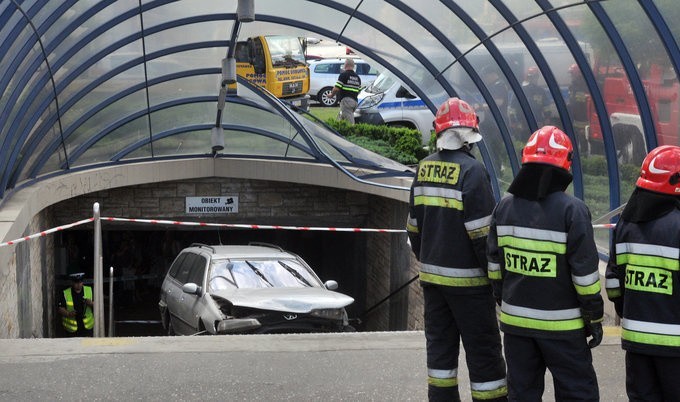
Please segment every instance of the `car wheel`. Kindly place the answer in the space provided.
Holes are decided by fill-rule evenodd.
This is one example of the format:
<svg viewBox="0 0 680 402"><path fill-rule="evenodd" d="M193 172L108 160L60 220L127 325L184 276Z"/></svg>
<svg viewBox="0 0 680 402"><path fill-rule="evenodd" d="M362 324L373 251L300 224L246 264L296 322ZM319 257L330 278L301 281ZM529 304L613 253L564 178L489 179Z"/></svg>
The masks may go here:
<svg viewBox="0 0 680 402"><path fill-rule="evenodd" d="M337 97L330 98L329 96L332 91L332 87L323 87L319 92L317 96L317 100L321 103L322 106L331 107L336 106L337 104Z"/></svg>

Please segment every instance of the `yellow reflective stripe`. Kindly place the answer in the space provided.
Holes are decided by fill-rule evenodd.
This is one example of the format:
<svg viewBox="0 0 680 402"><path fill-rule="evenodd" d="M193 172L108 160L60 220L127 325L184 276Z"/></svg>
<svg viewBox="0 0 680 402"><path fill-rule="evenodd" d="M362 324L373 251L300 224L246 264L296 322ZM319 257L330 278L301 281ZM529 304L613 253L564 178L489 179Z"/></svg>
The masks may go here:
<svg viewBox="0 0 680 402"><path fill-rule="evenodd" d="M414 196L414 205L436 206L446 208L451 208L463 211L463 205L462 201L450 198L431 196L426 196Z"/></svg>
<svg viewBox="0 0 680 402"><path fill-rule="evenodd" d="M617 254L616 259L617 265L629 264L641 266L656 267L674 271L680 271L680 262L678 259L674 259L657 256L644 255L624 253L625 254Z"/></svg>
<svg viewBox="0 0 680 402"><path fill-rule="evenodd" d="M607 288L606 291L608 298L611 299L615 298L620 297L622 293L621 292L620 288Z"/></svg>
<svg viewBox="0 0 680 402"><path fill-rule="evenodd" d="M499 398L508 395L507 385L502 387L494 390L486 391L476 391L472 390L471 395L474 399L483 400L489 400Z"/></svg>
<svg viewBox="0 0 680 402"><path fill-rule="evenodd" d="M461 287L465 287L482 286L490 284L488 277L458 277L456 278L433 274L424 272L420 272L419 277L420 281L436 284L448 286Z"/></svg>
<svg viewBox="0 0 680 402"><path fill-rule="evenodd" d="M334 85L337 87L343 90L351 92L360 92L360 88L355 86L344 86L342 83L338 82Z"/></svg>
<svg viewBox="0 0 680 402"><path fill-rule="evenodd" d="M634 331L623 328L622 331L622 339L633 342L647 344L651 345L666 346L676 347L680 346L680 336L674 335L664 335L647 333Z"/></svg>
<svg viewBox="0 0 680 402"><path fill-rule="evenodd" d="M498 238L498 244L501 248L506 246L539 252L551 252L557 254L566 254L566 244L562 243L557 243L550 241L535 240L519 238L512 236L502 236Z"/></svg>
<svg viewBox="0 0 680 402"><path fill-rule="evenodd" d="M488 273L488 278L492 280L501 280L502 278L501 271L493 271L489 270Z"/></svg>
<svg viewBox="0 0 680 402"><path fill-rule="evenodd" d="M413 225L409 223L407 223L407 231L414 233L419 233L418 227Z"/></svg>
<svg viewBox="0 0 680 402"><path fill-rule="evenodd" d="M458 382L456 377L452 378L442 378L428 377L428 384L437 387L445 388L446 387L453 387L458 386Z"/></svg>
<svg viewBox="0 0 680 402"><path fill-rule="evenodd" d="M582 318L578 318L563 320L546 321L537 319L527 318L510 315L504 312L501 312L500 321L506 324L524 328L551 331L562 331L575 330L584 328L584 323Z"/></svg>
<svg viewBox="0 0 680 402"><path fill-rule="evenodd" d="M589 286L582 286L575 284L574 284L576 291L579 295L588 295L599 294L601 290L601 285L599 281Z"/></svg>
<svg viewBox="0 0 680 402"><path fill-rule="evenodd" d="M488 236L489 230L489 226L473 230L467 232L470 239L475 239L483 237Z"/></svg>

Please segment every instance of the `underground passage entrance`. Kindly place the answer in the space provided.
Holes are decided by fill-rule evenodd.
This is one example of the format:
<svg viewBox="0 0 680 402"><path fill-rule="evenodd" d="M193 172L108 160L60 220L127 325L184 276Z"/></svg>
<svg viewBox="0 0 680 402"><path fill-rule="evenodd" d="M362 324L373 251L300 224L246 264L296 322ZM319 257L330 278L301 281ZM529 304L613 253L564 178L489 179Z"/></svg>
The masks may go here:
<svg viewBox="0 0 680 402"><path fill-rule="evenodd" d="M105 223L102 232L102 253L105 281L103 285L105 325L107 335L110 327L109 270L113 266L113 336L155 336L164 334L160 319L158 304L161 284L168 269L179 252L193 243L215 244L247 244L251 242L269 243L299 255L310 265L322 281L335 280L339 285L338 292L351 296L356 300L346 309L353 326L360 331L371 317L360 317L370 306L366 306L367 266L367 236L383 235L372 233L293 231L283 230L228 230L222 229L184 230L174 227L159 227L149 231L138 226ZM91 286L94 275L93 268L93 230L79 229L60 232L57 236L55 249L56 273L56 293L69 286L68 273L85 272L85 284ZM60 323L56 322L56 335L60 337L65 335Z"/></svg>

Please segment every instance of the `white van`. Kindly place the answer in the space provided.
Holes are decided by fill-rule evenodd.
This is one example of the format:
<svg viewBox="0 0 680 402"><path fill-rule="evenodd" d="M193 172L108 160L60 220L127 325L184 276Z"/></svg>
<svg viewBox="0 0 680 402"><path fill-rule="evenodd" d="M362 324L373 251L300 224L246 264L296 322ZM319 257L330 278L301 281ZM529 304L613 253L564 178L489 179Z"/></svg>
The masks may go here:
<svg viewBox="0 0 680 402"><path fill-rule="evenodd" d="M376 125L385 124L390 126L405 127L416 129L421 132L423 145L429 144L433 125L434 116L423 100L414 95L412 90L389 73L383 72L377 77L373 83L362 90L358 96L358 106L355 112L355 122L360 123L374 124Z"/></svg>

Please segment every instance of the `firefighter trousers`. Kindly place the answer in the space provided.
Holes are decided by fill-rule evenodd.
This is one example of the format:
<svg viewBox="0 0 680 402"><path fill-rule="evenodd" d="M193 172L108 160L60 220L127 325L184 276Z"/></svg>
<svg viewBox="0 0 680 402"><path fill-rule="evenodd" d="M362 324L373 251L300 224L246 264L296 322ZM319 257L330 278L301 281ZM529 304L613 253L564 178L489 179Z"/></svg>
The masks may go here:
<svg viewBox="0 0 680 402"><path fill-rule="evenodd" d="M515 335L504 333L504 348L508 374L508 400L513 401L531 402L541 401L544 390L544 382L546 367L552 373L556 401L572 400L587 401L599 401L599 390L595 371L592 362L592 355L585 338L576 337L565 339L549 339Z"/></svg>
<svg viewBox="0 0 680 402"><path fill-rule="evenodd" d="M626 362L626 389L629 401L680 401L680 357L666 357L646 355L627 351L625 356Z"/></svg>
<svg viewBox="0 0 680 402"><path fill-rule="evenodd" d="M505 374L505 363L502 356L502 348L495 308L495 302L490 291L479 294L458 294L449 287L425 284L423 288L425 304L424 308L428 377L428 396L430 401L460 401L458 386L458 361L461 339L466 352L466 360L469 373L471 392L473 400L496 401L505 401L507 393Z"/></svg>

